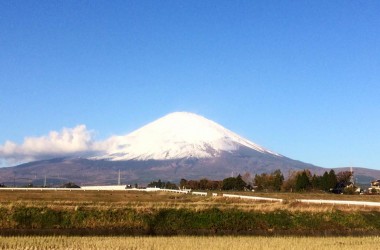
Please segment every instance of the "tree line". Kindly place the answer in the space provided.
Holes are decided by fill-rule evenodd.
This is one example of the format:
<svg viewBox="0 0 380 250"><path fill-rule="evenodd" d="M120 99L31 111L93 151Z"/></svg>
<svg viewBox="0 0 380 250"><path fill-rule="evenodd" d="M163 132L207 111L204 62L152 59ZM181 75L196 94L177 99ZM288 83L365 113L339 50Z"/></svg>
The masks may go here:
<svg viewBox="0 0 380 250"><path fill-rule="evenodd" d="M336 174L334 170L331 169L329 172L325 171L323 175L319 175L313 174L308 170L304 170L291 172L286 180L284 178L280 170L277 170L270 174L264 173L260 175L255 175L254 181L257 191L285 191L290 192L294 191L298 192L303 191L316 191L320 190L324 191L343 192L350 192L353 190L346 190L344 189L353 183L350 182L352 175L352 171L343 171Z"/></svg>
<svg viewBox="0 0 380 250"><path fill-rule="evenodd" d="M181 189L204 190L230 190L241 191L247 189L252 189L252 187L245 181L241 175L236 176L238 177L230 177L223 180L210 180L206 178L203 178L199 180L192 180L180 179L179 188L176 184L159 180L157 181L153 181L146 186L148 187L152 187L172 189L176 189L181 188Z"/></svg>
<svg viewBox="0 0 380 250"><path fill-rule="evenodd" d="M349 171L343 171L336 174L334 170L326 171L321 175L313 174L308 169L290 172L286 180L281 170L276 170L271 173L256 174L253 178L249 173L245 173L243 176L239 174L237 177L229 177L222 180L210 180L206 178L203 178L199 180L192 180L180 179L179 188L176 184L168 182L156 181L150 183L147 187L175 188L198 190L232 190L236 191L251 190L270 192L288 192L319 191L344 192L349 193L353 192L353 187L350 182L353 173ZM350 186L351 189L346 188Z"/></svg>
<svg viewBox="0 0 380 250"><path fill-rule="evenodd" d="M149 187L153 187L165 189L178 189L178 186L174 183L172 183L168 181L167 182L163 181L161 181L160 179L157 181L153 181L146 186Z"/></svg>
<svg viewBox="0 0 380 250"><path fill-rule="evenodd" d="M204 190L231 190L240 191L251 187L243 180L243 179L241 175L236 176L238 177L228 177L221 181L215 180L209 180L205 178L204 178L200 180L191 180L181 179L180 183L180 187L183 188L187 189Z"/></svg>

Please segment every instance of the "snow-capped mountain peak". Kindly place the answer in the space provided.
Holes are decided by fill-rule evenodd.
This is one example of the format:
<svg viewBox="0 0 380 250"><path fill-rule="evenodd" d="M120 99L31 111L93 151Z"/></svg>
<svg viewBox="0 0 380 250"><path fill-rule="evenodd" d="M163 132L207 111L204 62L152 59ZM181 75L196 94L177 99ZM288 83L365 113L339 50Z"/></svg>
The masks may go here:
<svg viewBox="0 0 380 250"><path fill-rule="evenodd" d="M233 152L244 146L265 154L280 156L280 155L270 151L248 140L243 138L218 124L199 115L187 112L174 112L148 124L127 135L115 138L114 146L110 148L106 154L96 159L105 159L117 161L120 160L147 160L152 159L156 160L177 159L192 157L199 158L207 158L219 156L223 152Z"/></svg>

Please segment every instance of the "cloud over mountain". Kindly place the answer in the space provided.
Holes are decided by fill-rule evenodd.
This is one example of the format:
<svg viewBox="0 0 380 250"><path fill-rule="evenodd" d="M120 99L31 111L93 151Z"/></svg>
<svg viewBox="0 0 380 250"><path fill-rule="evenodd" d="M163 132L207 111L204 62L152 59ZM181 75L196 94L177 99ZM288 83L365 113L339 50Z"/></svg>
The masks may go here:
<svg viewBox="0 0 380 250"><path fill-rule="evenodd" d="M87 154L94 151L96 148L100 149L100 144L94 143L93 132L88 130L85 125L79 125L73 128L64 128L60 131L51 131L48 135L37 137L26 137L21 145L11 141L7 141L2 145L0 145L0 157L7 162L24 162L33 160L37 160L49 157L53 157L71 155L80 153L81 154Z"/></svg>
<svg viewBox="0 0 380 250"><path fill-rule="evenodd" d="M93 132L87 129L85 125L79 125L73 128L64 128L60 131L51 131L47 136L33 137L26 137L21 145L11 141L7 141L2 145L0 145L0 163L2 160L3 165L21 163L58 157L76 156L92 159L102 159L114 161L133 160L160 160L179 159L191 157L200 158L212 158L220 156L224 152L230 152L237 151L241 148L248 148L262 154L267 154L278 157L281 155L270 151L248 140L243 138L229 130L214 122L196 114L185 112L174 112L148 124L141 128L136 130L129 134L120 136L116 135L110 137L102 141L96 141Z"/></svg>

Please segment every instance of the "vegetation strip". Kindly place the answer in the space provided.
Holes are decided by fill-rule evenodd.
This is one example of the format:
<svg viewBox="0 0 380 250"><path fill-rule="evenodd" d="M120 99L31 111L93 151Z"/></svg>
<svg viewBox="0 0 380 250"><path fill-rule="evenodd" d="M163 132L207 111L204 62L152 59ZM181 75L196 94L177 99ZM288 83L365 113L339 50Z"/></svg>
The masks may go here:
<svg viewBox="0 0 380 250"><path fill-rule="evenodd" d="M110 207L100 210L95 207L77 207L72 210L44 207L14 205L10 207L0 207L0 235L38 234L42 235L51 233L55 234L82 235L217 235L300 235L329 235L378 234L380 230L380 212L376 211L358 212L360 211L347 212L336 210L321 212L310 212L279 210L269 211L245 211L237 209L224 209L212 208L200 210L185 208L178 209L174 208L151 209L115 208Z"/></svg>

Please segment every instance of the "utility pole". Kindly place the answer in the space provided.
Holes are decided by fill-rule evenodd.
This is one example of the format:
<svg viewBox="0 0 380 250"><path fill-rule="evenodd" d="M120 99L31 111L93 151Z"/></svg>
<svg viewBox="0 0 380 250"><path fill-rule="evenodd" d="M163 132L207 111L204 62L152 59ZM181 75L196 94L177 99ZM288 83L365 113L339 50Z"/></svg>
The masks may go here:
<svg viewBox="0 0 380 250"><path fill-rule="evenodd" d="M350 182L354 184L355 178L354 180L353 172L354 174L353 169L351 165L350 170L351 173Z"/></svg>
<svg viewBox="0 0 380 250"><path fill-rule="evenodd" d="M118 185L121 185L120 174L120 170L119 168L118 179Z"/></svg>

